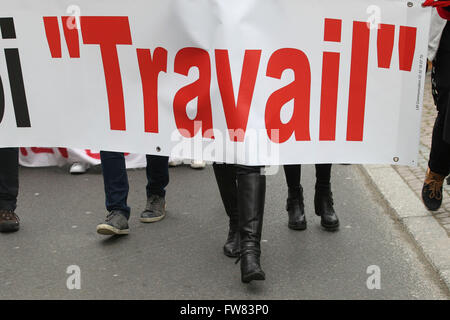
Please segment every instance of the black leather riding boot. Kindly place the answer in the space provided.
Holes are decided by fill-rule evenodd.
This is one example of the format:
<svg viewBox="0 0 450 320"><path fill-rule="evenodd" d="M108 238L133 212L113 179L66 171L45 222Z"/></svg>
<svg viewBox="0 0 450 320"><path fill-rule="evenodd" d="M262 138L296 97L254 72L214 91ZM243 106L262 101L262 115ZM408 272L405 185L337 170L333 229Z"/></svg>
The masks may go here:
<svg viewBox="0 0 450 320"><path fill-rule="evenodd" d="M316 183L314 201L315 207L315 211L316 215L321 216L321 224L326 230L331 231L336 231L339 227L339 220L334 210L332 194L330 184L326 185L317 185Z"/></svg>
<svg viewBox="0 0 450 320"><path fill-rule="evenodd" d="M288 190L288 197L286 207L287 212L289 217L288 224L288 228L295 230L305 230L307 226L306 217L305 218L304 206L303 189L300 185L300 188L295 190L290 188Z"/></svg>
<svg viewBox="0 0 450 320"><path fill-rule="evenodd" d="M237 202L237 185L236 168L232 165L214 163L213 168L223 204L224 204L225 210L229 218L229 228L228 237L223 249L225 255L229 257L239 257L239 220Z"/></svg>
<svg viewBox="0 0 450 320"><path fill-rule="evenodd" d="M263 222L263 217L265 200L266 178L261 172L261 167L253 167L237 166L239 227L240 231L240 254L241 278L243 283L248 283L254 280L265 280L265 274L260 265L260 253L261 255L260 245Z"/></svg>

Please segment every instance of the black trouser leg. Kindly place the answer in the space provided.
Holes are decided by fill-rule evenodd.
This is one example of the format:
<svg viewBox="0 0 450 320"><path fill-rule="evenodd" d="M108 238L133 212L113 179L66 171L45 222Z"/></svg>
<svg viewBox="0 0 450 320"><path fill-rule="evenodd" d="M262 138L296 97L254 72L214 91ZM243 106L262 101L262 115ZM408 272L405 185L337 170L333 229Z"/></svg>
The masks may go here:
<svg viewBox="0 0 450 320"><path fill-rule="evenodd" d="M13 211L16 209L19 186L18 169L18 148L0 148L0 210Z"/></svg>
<svg viewBox="0 0 450 320"><path fill-rule="evenodd" d="M316 185L328 186L330 185L331 177L331 172L332 164L317 164L315 165L316 173Z"/></svg>
<svg viewBox="0 0 450 320"><path fill-rule="evenodd" d="M430 154L429 163L429 167L431 171L438 174L443 176L447 176L450 172L450 145L443 140L443 133L445 117L445 111L439 111L435 123L433 130L432 139L432 144Z"/></svg>
<svg viewBox="0 0 450 320"><path fill-rule="evenodd" d="M292 190L292 192L299 191L300 189L301 183L300 185L301 177L301 165L284 165L283 167L284 169L286 180L289 190Z"/></svg>
<svg viewBox="0 0 450 320"><path fill-rule="evenodd" d="M238 205L239 217L240 239L241 274L243 283L247 283L253 280L265 280L265 275L260 265L260 245L262 230L265 199L266 178L261 171L262 167L253 167L237 165L236 170L238 185Z"/></svg>
<svg viewBox="0 0 450 320"><path fill-rule="evenodd" d="M440 175L445 176L450 173L450 142L448 138L450 130L450 115L448 111L450 100L450 26L448 22L442 34L438 51L433 62L432 75L432 89L434 101L438 111L433 130L432 139L432 143L429 160L429 167L431 171Z"/></svg>
<svg viewBox="0 0 450 320"><path fill-rule="evenodd" d="M166 193L165 189L169 183L169 168L168 164L169 158L164 156L146 155L147 163L146 171L148 183L146 189L148 198L152 195L157 195L164 198Z"/></svg>
<svg viewBox="0 0 450 320"><path fill-rule="evenodd" d="M239 254L239 218L237 202L237 190L236 169L234 165L213 163L213 167L215 175L222 201L229 219L229 230L228 237L223 249L224 250L224 254L230 257L237 257Z"/></svg>
<svg viewBox="0 0 450 320"><path fill-rule="evenodd" d="M284 170L288 187L288 196L286 205L286 209L288 213L289 220L288 221L288 228L295 230L305 230L307 226L306 218L304 212L303 193L303 189L300 183L301 177L301 165L285 165Z"/></svg>

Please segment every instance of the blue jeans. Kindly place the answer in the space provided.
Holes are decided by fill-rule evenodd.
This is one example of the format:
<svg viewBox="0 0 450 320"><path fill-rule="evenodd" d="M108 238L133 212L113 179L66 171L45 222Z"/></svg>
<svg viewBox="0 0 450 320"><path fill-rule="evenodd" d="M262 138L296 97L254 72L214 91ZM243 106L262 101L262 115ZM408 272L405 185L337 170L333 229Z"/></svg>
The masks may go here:
<svg viewBox="0 0 450 320"><path fill-rule="evenodd" d="M18 148L0 148L0 210L14 211L16 209L18 192L19 187L18 168Z"/></svg>
<svg viewBox="0 0 450 320"><path fill-rule="evenodd" d="M127 203L129 187L124 154L119 152L100 151L103 174L105 193L105 203L108 211L119 210L125 213L128 219L130 214L130 208ZM165 198L165 189L169 182L168 161L169 157L147 155L147 164L146 171L148 183L146 188L147 192L147 198L154 194Z"/></svg>

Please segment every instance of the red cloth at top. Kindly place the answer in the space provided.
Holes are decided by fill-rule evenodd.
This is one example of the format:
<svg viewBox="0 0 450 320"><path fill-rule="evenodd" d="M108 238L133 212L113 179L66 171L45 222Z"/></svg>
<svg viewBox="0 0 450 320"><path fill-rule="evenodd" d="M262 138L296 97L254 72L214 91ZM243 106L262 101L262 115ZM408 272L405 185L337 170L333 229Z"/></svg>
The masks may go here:
<svg viewBox="0 0 450 320"><path fill-rule="evenodd" d="M439 14L443 19L450 20L450 13L449 9L447 9L442 7L438 7L440 8L437 8Z"/></svg>
<svg viewBox="0 0 450 320"><path fill-rule="evenodd" d="M425 0L425 2L421 5L425 7L428 6L432 6L437 8L439 14L443 19L450 20L450 1L446 0L436 0L438 1L432 0Z"/></svg>

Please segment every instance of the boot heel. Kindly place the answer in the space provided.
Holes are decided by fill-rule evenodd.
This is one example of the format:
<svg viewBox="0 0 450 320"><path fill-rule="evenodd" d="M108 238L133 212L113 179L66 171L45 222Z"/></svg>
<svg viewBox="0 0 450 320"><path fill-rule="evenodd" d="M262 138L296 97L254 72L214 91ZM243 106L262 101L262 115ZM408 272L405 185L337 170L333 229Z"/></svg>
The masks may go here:
<svg viewBox="0 0 450 320"><path fill-rule="evenodd" d="M246 275L242 275L242 282L247 284L251 282L252 281L264 281L265 279L265 274L262 270L258 272L254 272Z"/></svg>

